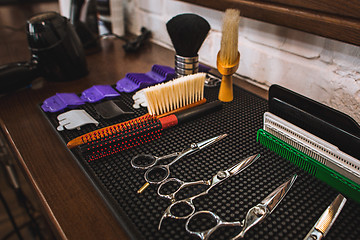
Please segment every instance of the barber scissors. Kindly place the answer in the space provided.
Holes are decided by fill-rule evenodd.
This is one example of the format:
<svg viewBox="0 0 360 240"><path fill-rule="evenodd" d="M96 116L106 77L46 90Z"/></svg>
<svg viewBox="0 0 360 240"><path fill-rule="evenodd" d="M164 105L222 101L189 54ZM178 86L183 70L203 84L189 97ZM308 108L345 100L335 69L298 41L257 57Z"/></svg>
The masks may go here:
<svg viewBox="0 0 360 240"><path fill-rule="evenodd" d="M210 211L199 211L193 214L187 221L185 225L186 231L192 234L197 236L203 240L207 240L210 236L213 233L219 228L223 226L233 226L242 227L241 232L231 239L234 240L243 238L246 232L255 225L261 222L269 215L273 212L276 207L282 200L295 182L297 175L295 174L294 176L285 182L277 188L265 198L261 202L255 206L249 209L244 220L240 222L241 221L228 222L221 220L219 216L214 213ZM205 219L214 219L216 222L215 226L203 231L198 231L190 230L191 221L192 222L201 217L201 215L208 218Z"/></svg>
<svg viewBox="0 0 360 240"><path fill-rule="evenodd" d="M165 181L169 177L170 173L170 166L174 164L179 160L186 156L188 156L199 151L204 148L209 146L219 141L227 136L227 134L223 134L197 143L192 143L189 148L185 148L180 152L176 152L165 156L159 157L154 156L146 154L137 155L131 160L131 164L134 168L143 169L147 169L144 175L146 182L138 191L138 194L142 192L151 184L159 184ZM159 161L170 158L175 157L171 162L165 165L156 165Z"/></svg>
<svg viewBox="0 0 360 240"><path fill-rule="evenodd" d="M170 199L172 203L164 212L159 223L158 228L160 230L162 222L165 218L186 219L193 215L195 211L195 207L193 203L193 200L201 196L208 194L211 189L220 183L233 176L238 174L249 166L260 157L260 153L256 155L253 155L242 160L228 169L226 170L220 171L210 179L205 181L187 182L183 182L177 179L169 179L161 184L158 189L158 194L163 197ZM180 190L184 188L193 185L205 185L210 186L206 190L185 199L180 200L176 201L175 196ZM171 210L174 206L180 205L185 204L191 208L191 212L189 214L182 216L178 216L175 214L173 214ZM178 189L171 193L166 195L160 193L163 186L172 181L176 181L180 183Z"/></svg>

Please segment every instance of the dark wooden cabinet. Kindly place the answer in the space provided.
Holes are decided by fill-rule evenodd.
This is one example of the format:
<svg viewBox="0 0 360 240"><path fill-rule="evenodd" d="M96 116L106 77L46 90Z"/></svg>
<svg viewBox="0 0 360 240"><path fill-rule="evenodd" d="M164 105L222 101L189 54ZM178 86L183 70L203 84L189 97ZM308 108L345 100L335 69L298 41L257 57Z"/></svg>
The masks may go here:
<svg viewBox="0 0 360 240"><path fill-rule="evenodd" d="M240 10L242 16L295 29L348 43L356 45L360 45L360 0L265 0L261 1L249 0L181 0L181 1L223 11L228 8L236 8Z"/></svg>

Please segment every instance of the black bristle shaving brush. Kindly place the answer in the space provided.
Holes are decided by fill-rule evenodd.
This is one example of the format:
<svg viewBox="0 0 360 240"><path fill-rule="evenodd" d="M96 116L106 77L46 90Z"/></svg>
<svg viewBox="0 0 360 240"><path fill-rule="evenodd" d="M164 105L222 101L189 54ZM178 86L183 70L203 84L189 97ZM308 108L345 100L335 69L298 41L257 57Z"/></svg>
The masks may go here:
<svg viewBox="0 0 360 240"><path fill-rule="evenodd" d="M168 33L170 37L176 52L175 61L175 70L178 75L181 76L197 73L199 68L198 57L198 52L208 33L210 29L209 23L203 18L195 14L187 13L178 15L169 20L166 25Z"/></svg>

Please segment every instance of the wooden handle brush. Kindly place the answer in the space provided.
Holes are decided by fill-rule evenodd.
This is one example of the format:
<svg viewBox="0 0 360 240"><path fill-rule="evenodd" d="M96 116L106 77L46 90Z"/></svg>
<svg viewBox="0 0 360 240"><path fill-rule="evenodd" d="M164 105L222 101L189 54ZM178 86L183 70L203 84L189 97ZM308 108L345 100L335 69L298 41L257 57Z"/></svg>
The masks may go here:
<svg viewBox="0 0 360 240"><path fill-rule="evenodd" d="M188 121L219 109L222 107L222 102L217 100L212 102L201 105L178 112L158 119L150 115L139 120L128 124L110 135L104 136L96 140L90 141L80 147L82 153L88 162L112 155L125 150L154 140L160 138L162 131L166 129Z"/></svg>
<svg viewBox="0 0 360 240"><path fill-rule="evenodd" d="M206 75L204 72L186 76L162 84L156 85L145 90L148 104L148 114L131 120L126 122L116 124L96 130L78 137L68 142L66 146L70 149L85 144L93 142L100 142L107 138L107 140L117 138L119 133L133 129L139 124L144 125L143 122L149 120L149 117L156 119L162 118L167 115L172 115L177 112L183 111L190 108L196 109L200 114L202 108L193 108L206 102L204 96L204 84Z"/></svg>
<svg viewBox="0 0 360 240"><path fill-rule="evenodd" d="M240 17L240 12L235 9L226 9L222 29L221 48L217 56L217 67L219 72L223 75L218 97L219 100L223 102L229 102L233 100L233 85L232 76L236 71L238 69L240 57L240 53L238 51L238 32Z"/></svg>

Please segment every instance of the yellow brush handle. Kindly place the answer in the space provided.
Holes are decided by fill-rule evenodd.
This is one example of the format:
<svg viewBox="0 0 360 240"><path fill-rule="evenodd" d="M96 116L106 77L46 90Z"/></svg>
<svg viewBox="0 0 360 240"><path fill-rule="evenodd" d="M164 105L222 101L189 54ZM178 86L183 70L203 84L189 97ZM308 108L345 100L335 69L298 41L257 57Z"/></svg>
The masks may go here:
<svg viewBox="0 0 360 240"><path fill-rule="evenodd" d="M219 100L223 102L231 102L233 99L233 87L232 74L234 74L238 68L240 59L240 54L239 52L235 62L231 64L224 64L220 59L220 51L217 56L217 66L219 73L223 75L218 97Z"/></svg>
<svg viewBox="0 0 360 240"><path fill-rule="evenodd" d="M230 75L224 75L222 78L222 80L219 92L218 99L223 102L231 102L233 99L233 85L232 76Z"/></svg>

